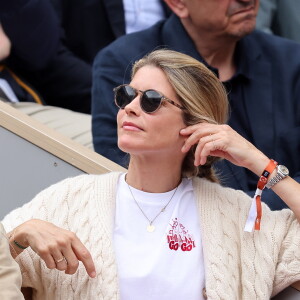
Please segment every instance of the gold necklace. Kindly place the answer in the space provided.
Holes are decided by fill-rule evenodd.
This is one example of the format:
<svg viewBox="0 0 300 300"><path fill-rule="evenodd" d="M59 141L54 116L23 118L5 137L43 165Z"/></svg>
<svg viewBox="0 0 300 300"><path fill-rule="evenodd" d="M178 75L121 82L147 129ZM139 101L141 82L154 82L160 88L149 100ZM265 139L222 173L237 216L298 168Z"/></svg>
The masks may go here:
<svg viewBox="0 0 300 300"><path fill-rule="evenodd" d="M174 192L171 197L167 203L158 213L152 220L150 220L141 207L135 198L131 189L128 183L126 182L133 199L140 210L146 219L148 220L149 224L146 228L149 233L152 233L155 229L155 225L154 227L153 223L160 214L165 211L165 210L173 198L177 190L179 185L177 185L176 190L175 188Z"/></svg>

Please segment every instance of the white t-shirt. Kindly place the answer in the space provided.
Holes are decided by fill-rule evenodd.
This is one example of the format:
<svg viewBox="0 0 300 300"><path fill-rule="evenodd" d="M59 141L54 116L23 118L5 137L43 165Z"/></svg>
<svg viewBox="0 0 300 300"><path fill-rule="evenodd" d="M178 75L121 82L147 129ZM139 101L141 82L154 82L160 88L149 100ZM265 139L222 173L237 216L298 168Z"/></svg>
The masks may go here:
<svg viewBox="0 0 300 300"><path fill-rule="evenodd" d="M120 177L117 190L115 225L114 234L114 241L118 270L121 300L168 300L172 299L181 300L199 300L203 299L204 278L205 278L200 224L191 180L183 179L167 208L154 221L155 230L151 233L147 231L148 221L142 213L135 202L126 183L125 174ZM175 190L164 193L147 193L130 187L134 197L148 218L152 220L168 202Z"/></svg>

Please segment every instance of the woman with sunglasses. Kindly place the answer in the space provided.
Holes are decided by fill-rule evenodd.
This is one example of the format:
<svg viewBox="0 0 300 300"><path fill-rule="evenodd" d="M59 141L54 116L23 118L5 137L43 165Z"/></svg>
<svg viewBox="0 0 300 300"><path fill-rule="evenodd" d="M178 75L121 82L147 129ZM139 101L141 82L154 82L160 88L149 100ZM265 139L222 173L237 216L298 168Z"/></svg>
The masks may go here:
<svg viewBox="0 0 300 300"><path fill-rule="evenodd" d="M63 181L43 191L31 202L9 214L4 220L5 228L10 231L10 244L19 254L17 258L23 273L23 286L32 287L36 299L147 299L155 300L184 299L207 299L268 299L292 283L300 279L300 212L299 198L300 185L288 176L285 171L247 141L226 125L228 106L226 92L216 76L198 61L186 55L167 50L157 50L135 63L130 84L115 88L115 103L120 109L117 116L119 148L131 155L127 174L113 173L102 175L84 175ZM211 164L220 157L254 172L260 178L256 197L253 201L245 193L220 186ZM261 192L266 184L276 192L293 209L273 212L260 203Z"/></svg>

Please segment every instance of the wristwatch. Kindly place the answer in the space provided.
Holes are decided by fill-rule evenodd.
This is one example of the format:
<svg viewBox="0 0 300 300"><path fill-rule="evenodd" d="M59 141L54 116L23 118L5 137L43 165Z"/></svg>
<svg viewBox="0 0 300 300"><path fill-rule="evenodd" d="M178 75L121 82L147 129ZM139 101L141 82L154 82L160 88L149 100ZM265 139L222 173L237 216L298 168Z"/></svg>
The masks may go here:
<svg viewBox="0 0 300 300"><path fill-rule="evenodd" d="M270 180L266 185L267 188L270 189L272 187L281 180L288 176L289 175L289 171L288 168L283 165L279 165L275 168L277 169L277 174L272 178Z"/></svg>

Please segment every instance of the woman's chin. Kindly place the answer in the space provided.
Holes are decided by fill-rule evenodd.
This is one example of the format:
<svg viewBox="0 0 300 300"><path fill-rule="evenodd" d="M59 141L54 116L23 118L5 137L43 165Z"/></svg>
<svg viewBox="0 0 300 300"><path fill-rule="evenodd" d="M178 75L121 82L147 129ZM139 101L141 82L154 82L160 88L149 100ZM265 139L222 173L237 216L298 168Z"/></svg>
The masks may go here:
<svg viewBox="0 0 300 300"><path fill-rule="evenodd" d="M131 142L133 141L125 140L120 140L119 139L118 144L119 149L126 153L130 153L129 154L136 152L140 147L139 147L133 143Z"/></svg>

